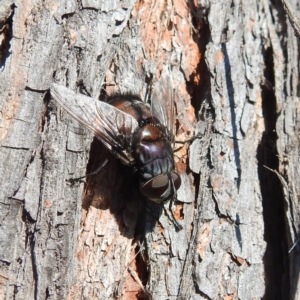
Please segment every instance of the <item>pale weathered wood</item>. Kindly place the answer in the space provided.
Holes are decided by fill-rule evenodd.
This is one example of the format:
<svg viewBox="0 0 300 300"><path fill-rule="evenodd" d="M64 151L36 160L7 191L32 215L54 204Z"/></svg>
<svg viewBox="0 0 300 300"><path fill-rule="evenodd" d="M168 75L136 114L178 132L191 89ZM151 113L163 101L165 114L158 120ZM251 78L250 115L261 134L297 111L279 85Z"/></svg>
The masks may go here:
<svg viewBox="0 0 300 300"><path fill-rule="evenodd" d="M6 1L0 1L0 41L0 141L0 299L191 299L262 299L299 299L299 229L298 106L299 58L298 43L280 1L202 1L195 3L180 1L100 1L90 0ZM137 176L113 157L91 134L54 102L49 93L51 83L56 82L78 92L100 99L115 92L133 92L146 99L149 95L150 83L156 82L167 69L171 72L175 98L177 141L184 141L198 134L199 138L190 143L175 145L176 168L183 182L173 207L177 220L185 228L178 233L162 207L140 197ZM72 186L67 180L95 170L106 158L109 162L98 174ZM299 0L288 1L298 14Z"/></svg>

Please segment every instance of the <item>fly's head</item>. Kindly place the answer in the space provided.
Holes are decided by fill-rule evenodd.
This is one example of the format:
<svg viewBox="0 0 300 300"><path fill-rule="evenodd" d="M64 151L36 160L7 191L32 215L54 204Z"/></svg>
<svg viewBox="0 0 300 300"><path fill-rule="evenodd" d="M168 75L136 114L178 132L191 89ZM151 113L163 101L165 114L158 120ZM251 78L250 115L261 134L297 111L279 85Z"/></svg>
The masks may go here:
<svg viewBox="0 0 300 300"><path fill-rule="evenodd" d="M181 179L178 173L174 172L159 175L150 179L141 185L140 189L142 194L150 200L157 203L163 203L169 200L173 197L176 197L177 191L181 184Z"/></svg>

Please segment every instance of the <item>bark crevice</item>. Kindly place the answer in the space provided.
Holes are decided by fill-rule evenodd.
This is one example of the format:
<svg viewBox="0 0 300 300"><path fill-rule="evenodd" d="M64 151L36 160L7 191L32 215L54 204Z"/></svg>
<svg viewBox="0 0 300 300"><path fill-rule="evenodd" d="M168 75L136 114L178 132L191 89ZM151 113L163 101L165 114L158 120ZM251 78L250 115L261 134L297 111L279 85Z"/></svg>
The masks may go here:
<svg viewBox="0 0 300 300"><path fill-rule="evenodd" d="M9 1L2 1L0 11L0 70L5 67L5 63L7 59L11 54L10 50L11 46L12 33L13 25L13 21L14 11L15 5Z"/></svg>
<svg viewBox="0 0 300 300"><path fill-rule="evenodd" d="M265 55L265 64L266 66L264 74L266 83L262 88L262 109L265 127L261 142L257 150L258 168L263 205L263 213L265 228L264 236L267 246L264 258L265 272L266 290L264 299L289 299L288 280L287 276L289 268L286 263L287 249L287 241L285 235L285 219L284 198L281 188L281 184L276 174L265 168L265 166L273 170L278 170L279 163L276 145L277 140L276 127L277 116L276 107L276 99L273 87L275 83L274 76L273 52L272 48L267 48Z"/></svg>

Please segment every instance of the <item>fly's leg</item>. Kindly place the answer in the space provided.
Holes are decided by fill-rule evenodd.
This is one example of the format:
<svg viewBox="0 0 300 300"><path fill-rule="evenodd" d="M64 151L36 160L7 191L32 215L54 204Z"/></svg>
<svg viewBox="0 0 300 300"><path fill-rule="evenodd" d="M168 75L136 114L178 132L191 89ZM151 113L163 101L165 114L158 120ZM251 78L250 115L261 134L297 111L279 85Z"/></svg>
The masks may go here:
<svg viewBox="0 0 300 300"><path fill-rule="evenodd" d="M181 144L190 143L194 141L196 139L201 137L201 135L202 134L198 133L196 135L191 138L184 141L175 141L176 144Z"/></svg>
<svg viewBox="0 0 300 300"><path fill-rule="evenodd" d="M193 137L187 140L183 141L175 141L175 144L179 144L183 145L187 143L191 143L196 139L201 138L201 134L199 133L197 134ZM173 154L174 153L181 150L183 147L184 146L179 146L177 149L173 150Z"/></svg>
<svg viewBox="0 0 300 300"><path fill-rule="evenodd" d="M170 201L169 208L170 213L171 211L171 216L170 216L168 211L163 205L165 212L170 220L173 224L175 228L176 232L177 232L183 229L182 225L179 224L175 218L172 208L173 201L173 197Z"/></svg>
<svg viewBox="0 0 300 300"><path fill-rule="evenodd" d="M76 178L71 178L67 180L71 185L75 185L74 184L82 179L92 175L98 174L97 173L107 164L108 160L107 158L94 172L87 174L84 176Z"/></svg>

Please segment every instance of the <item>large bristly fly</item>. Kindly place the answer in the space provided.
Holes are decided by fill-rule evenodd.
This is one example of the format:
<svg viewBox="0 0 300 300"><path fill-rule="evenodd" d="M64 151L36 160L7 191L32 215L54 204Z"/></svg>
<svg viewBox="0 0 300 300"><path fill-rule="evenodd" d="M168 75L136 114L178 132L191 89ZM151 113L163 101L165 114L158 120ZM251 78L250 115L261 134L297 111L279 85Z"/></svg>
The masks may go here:
<svg viewBox="0 0 300 300"><path fill-rule="evenodd" d="M69 114L92 132L110 151L114 155L126 165L134 168L138 171L140 183L140 190L142 194L150 200L159 203L164 203L169 200L176 198L176 193L182 183L180 177L175 171L172 146L173 142L173 105L167 109L164 103L167 96L170 96L167 88L159 84L154 85L151 103L151 106L143 102L138 96L130 95L115 95L108 98L106 103L81 94L77 94L64 86L56 84L51 84L51 95ZM176 228L181 227L176 221Z"/></svg>

